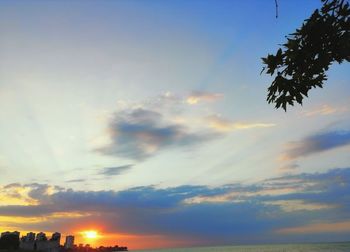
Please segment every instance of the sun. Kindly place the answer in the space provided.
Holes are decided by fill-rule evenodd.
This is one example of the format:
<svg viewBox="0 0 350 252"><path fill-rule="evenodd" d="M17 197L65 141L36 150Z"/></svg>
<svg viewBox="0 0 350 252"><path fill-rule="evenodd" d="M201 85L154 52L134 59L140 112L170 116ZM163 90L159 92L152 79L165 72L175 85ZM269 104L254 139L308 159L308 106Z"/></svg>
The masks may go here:
<svg viewBox="0 0 350 252"><path fill-rule="evenodd" d="M87 230L89 231L83 231L82 233L85 238L90 239L94 239L98 238L98 234L97 231L91 230Z"/></svg>

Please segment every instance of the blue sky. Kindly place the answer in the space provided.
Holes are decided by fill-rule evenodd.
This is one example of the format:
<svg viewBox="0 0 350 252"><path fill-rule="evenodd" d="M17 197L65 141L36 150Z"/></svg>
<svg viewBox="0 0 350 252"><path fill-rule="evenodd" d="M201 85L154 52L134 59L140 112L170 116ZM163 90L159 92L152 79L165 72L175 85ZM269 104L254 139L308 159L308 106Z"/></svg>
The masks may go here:
<svg viewBox="0 0 350 252"><path fill-rule="evenodd" d="M320 1L279 1L279 18L275 18L275 1L1 1L0 16L0 114L3 119L0 124L0 199L0 217L4 222L0 229L38 230L70 232L97 226L104 235L99 242L108 242L108 234L122 241L141 247L160 247L215 244L304 241L343 240L350 234L348 213L350 124L349 64L333 65L328 73L329 78L323 89L313 90L303 106L292 107L285 113L266 103L267 88L272 79L260 73L262 66L261 58L276 51L287 35L292 32L320 5ZM53 215L50 224L43 220ZM150 243L139 243L147 239Z"/></svg>

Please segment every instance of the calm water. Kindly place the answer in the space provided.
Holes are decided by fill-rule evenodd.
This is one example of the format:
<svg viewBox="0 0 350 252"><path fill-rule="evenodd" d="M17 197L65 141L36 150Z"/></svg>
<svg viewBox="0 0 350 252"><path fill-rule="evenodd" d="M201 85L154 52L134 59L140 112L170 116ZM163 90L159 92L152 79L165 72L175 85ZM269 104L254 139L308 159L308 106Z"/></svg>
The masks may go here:
<svg viewBox="0 0 350 252"><path fill-rule="evenodd" d="M311 244L296 244L274 245L265 245L243 246L234 246L212 247L203 247L189 248L173 249L151 250L146 250L149 252L153 251L158 252L219 252L350 252L350 242L348 243L333 243Z"/></svg>

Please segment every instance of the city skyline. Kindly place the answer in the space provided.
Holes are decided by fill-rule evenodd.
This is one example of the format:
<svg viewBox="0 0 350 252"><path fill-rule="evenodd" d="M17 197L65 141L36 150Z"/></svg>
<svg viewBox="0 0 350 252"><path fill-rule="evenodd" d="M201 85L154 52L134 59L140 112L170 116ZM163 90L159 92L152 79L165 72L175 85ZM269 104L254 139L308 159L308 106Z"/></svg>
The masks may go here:
<svg viewBox="0 0 350 252"><path fill-rule="evenodd" d="M126 251L128 250L126 246L118 246L117 244L113 246L103 246L93 247L89 244L82 244L84 243L75 244L75 237L72 235L65 235L65 239L64 243L61 243L62 234L58 232L52 232L50 239L45 232L40 232L38 233L30 232L24 235L17 231L8 231L4 232L1 232L0 239L0 250L8 249L12 250L37 251L49 252L76 251L92 252L95 251L103 252L118 251ZM85 238L91 241L97 238L97 233L94 231L86 231Z"/></svg>
<svg viewBox="0 0 350 252"><path fill-rule="evenodd" d="M350 69L348 63L332 65L323 89L312 89L302 106L289 107L287 113L266 102L267 89L273 78L261 73L263 65L261 58L276 51L287 35L295 31L322 3L318 0L297 1L279 0L277 20L274 1L177 0L173 1L81 1L2 0L0 4L0 117L0 230L44 231L61 230L63 234L74 234L77 243L89 243L95 246L121 244L133 249L242 244L335 241L349 240L350 234L350 104Z"/></svg>

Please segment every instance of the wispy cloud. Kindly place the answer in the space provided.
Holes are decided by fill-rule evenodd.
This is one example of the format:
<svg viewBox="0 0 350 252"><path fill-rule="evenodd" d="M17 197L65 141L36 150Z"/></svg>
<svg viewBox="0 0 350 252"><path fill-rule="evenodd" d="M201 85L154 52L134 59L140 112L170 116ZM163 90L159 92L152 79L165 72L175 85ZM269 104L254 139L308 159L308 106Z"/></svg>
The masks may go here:
<svg viewBox="0 0 350 252"><path fill-rule="evenodd" d="M124 166L111 167L107 167L103 168L100 170L98 172L99 175L110 176L114 176L122 174L129 170L134 166L132 165L122 165Z"/></svg>
<svg viewBox="0 0 350 252"><path fill-rule="evenodd" d="M263 128L276 126L275 125L274 123L266 123L256 122L252 123L244 122L234 122L228 119L223 118L222 116L216 115L211 115L206 118L206 120L209 124L209 126L219 131L223 131L223 132L241 129L242 129Z"/></svg>
<svg viewBox="0 0 350 252"><path fill-rule="evenodd" d="M313 203L307 202L303 200L275 200L277 201L266 202L264 203L279 206L282 210L286 212L303 211L312 211L328 209L336 208L339 206L335 205L326 204L318 203Z"/></svg>
<svg viewBox="0 0 350 252"><path fill-rule="evenodd" d="M87 181L84 179L70 179L72 180L68 180L65 182L70 183L79 183Z"/></svg>
<svg viewBox="0 0 350 252"><path fill-rule="evenodd" d="M223 98L223 94L217 93L213 93L202 91L193 91L192 93L187 96L186 101L188 104L193 105L203 102L212 102L220 99Z"/></svg>
<svg viewBox="0 0 350 252"><path fill-rule="evenodd" d="M295 171L298 167L299 169L299 165L295 163L290 163L292 164L288 164L280 167L277 169L281 172L288 172Z"/></svg>
<svg viewBox="0 0 350 252"><path fill-rule="evenodd" d="M319 223L314 223L306 225L294 227L286 228L284 228L277 230L277 233L286 234L305 234L326 233L337 233L350 232L350 221L341 221L339 222L327 223L323 222Z"/></svg>
<svg viewBox="0 0 350 252"><path fill-rule="evenodd" d="M311 117L320 115L323 116L331 115L332 114L345 112L349 110L347 106L339 106L337 107L326 104L325 104L321 106L320 107L309 110L304 110L301 114L306 117Z"/></svg>
<svg viewBox="0 0 350 252"><path fill-rule="evenodd" d="M301 186L291 185L286 185L282 186L274 184L272 186L267 184L262 183L262 184L251 186L243 186L236 188L229 188L227 192L219 194L211 195L201 195L190 198L186 198L184 203L188 204L223 203L227 203L232 202L230 203L244 202L248 200L254 199L258 197L269 197L285 195L290 194L303 192L305 188Z"/></svg>
<svg viewBox="0 0 350 252"><path fill-rule="evenodd" d="M325 132L318 134L309 136L299 141L294 142L290 142L287 146L287 151L281 156L282 160L292 160L301 157L307 156L321 152L333 149L350 144L350 131L346 130L341 131L335 131Z"/></svg>

